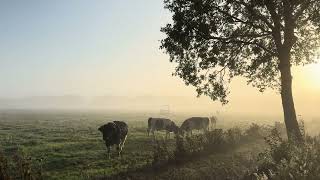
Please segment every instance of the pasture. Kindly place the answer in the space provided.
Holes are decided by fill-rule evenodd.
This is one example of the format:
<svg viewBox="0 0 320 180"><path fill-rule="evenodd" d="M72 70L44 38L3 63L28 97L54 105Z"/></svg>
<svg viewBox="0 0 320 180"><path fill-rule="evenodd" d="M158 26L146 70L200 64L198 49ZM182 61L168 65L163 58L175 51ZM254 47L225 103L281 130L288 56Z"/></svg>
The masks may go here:
<svg viewBox="0 0 320 180"><path fill-rule="evenodd" d="M7 155L12 156L19 151L22 152L36 161L43 158L42 166L45 177L51 179L68 179L72 178L76 179L82 176L98 174L111 174L142 166L150 161L151 155L151 148L150 140L146 135L146 115L142 114L121 114L117 116L111 113L107 115L98 113L40 112L6 112L1 114L0 127L1 149ZM130 127L130 133L124 151L122 160L114 159L107 159L106 150L101 133L96 129L107 122L116 119L127 119Z"/></svg>
<svg viewBox="0 0 320 180"><path fill-rule="evenodd" d="M84 179L114 176L120 173L142 169L153 162L153 145L152 138L146 135L147 122L147 118L151 116L157 116L157 113L131 112L116 112L50 111L2 111L0 114L0 149L5 156L9 158L9 165L14 166L12 161L17 154L28 160L40 170L44 179ZM101 133L97 130L99 126L113 120L123 120L127 122L129 126L129 134L124 149L122 158L117 158L113 150L114 158L108 159ZM205 158L197 163L187 163L184 167L189 172L196 171L190 167L202 166L206 168L214 166L207 164L210 162L214 164L220 163L224 161L216 162L218 158L227 160L225 166L230 159L237 158L243 159L237 162L239 167L245 168L241 162L247 162L248 168L254 165L250 160L254 159L250 155L254 156L258 153L257 149L262 151L264 146L256 142L249 145L244 145L236 149L229 154L221 154ZM247 121L231 119L217 122L217 127L222 129L236 127L247 128L252 120ZM179 125L189 114L177 114L171 118ZM172 134L168 143L169 149L173 149L175 141ZM157 139L162 139L166 133L157 133ZM164 178L170 176L168 171L163 173ZM255 121L266 124L267 121ZM179 167L176 171L182 170ZM257 147L253 151L252 147ZM236 165L231 163L230 166Z"/></svg>

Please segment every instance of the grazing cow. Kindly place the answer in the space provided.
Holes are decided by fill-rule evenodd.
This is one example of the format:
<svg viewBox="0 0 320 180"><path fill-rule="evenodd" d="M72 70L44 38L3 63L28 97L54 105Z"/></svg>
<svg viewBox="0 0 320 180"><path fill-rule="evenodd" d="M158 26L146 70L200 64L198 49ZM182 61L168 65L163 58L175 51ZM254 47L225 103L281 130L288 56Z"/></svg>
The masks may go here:
<svg viewBox="0 0 320 180"><path fill-rule="evenodd" d="M210 119L210 126L212 130L216 128L216 124L218 119L216 116L212 116L208 119Z"/></svg>
<svg viewBox="0 0 320 180"><path fill-rule="evenodd" d="M150 132L152 132L154 137L155 137L154 131L166 130L166 140L169 134L170 137L170 132L178 133L179 128L178 127L174 122L169 119L161 118L149 118L148 121L148 127L147 132L149 137Z"/></svg>
<svg viewBox="0 0 320 180"><path fill-rule="evenodd" d="M117 148L118 156L120 156L126 140L128 132L128 127L126 123L121 121L112 121L114 122L110 122L102 126L98 129L103 135L103 140L104 140L107 147L108 152L108 156L110 159L110 154L111 148L113 145L117 145Z"/></svg>
<svg viewBox="0 0 320 180"><path fill-rule="evenodd" d="M192 117L187 119L182 123L182 124L180 128L182 135L185 132L190 132L192 136L192 130L199 130L208 131L209 125L209 118L207 117Z"/></svg>

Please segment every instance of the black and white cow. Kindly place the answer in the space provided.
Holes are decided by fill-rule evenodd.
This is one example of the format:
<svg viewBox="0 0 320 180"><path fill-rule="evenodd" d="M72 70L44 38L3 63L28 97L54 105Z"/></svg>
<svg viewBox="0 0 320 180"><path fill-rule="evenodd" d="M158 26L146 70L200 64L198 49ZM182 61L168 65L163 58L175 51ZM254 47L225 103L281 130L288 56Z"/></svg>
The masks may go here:
<svg viewBox="0 0 320 180"><path fill-rule="evenodd" d="M184 132L190 132L188 133L192 134L192 130L203 130L204 132L209 130L209 124L210 122L208 117L193 117L186 119L182 124L180 128L180 133L181 131L183 135Z"/></svg>
<svg viewBox="0 0 320 180"><path fill-rule="evenodd" d="M153 136L155 136L154 132L157 131L165 130L166 132L166 139L169 135L170 137L170 132L178 133L179 128L174 122L169 119L161 118L152 118L152 117L148 119L148 127L147 132L149 137L150 132L154 133L153 134Z"/></svg>
<svg viewBox="0 0 320 180"><path fill-rule="evenodd" d="M112 121L114 122L110 122L102 126L98 129L103 135L103 139L105 142L105 146L106 144L108 152L108 156L110 159L110 155L111 147L115 145L117 146L118 157L119 156L120 156L126 140L128 132L128 126L125 122L119 121Z"/></svg>

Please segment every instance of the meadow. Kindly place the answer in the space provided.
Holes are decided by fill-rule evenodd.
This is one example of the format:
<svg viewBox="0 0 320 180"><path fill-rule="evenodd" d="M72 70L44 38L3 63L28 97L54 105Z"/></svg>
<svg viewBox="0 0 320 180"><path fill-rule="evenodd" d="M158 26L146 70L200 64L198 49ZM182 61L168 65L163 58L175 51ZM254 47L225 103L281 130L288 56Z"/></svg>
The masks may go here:
<svg viewBox="0 0 320 180"><path fill-rule="evenodd" d="M2 111L0 114L0 148L1 152L7 159L10 169L10 173L18 180L20 175L12 171L19 169L18 164L29 163L31 171L39 172L42 179L121 179L122 175L134 179L146 179L154 177L158 177L158 179L178 179L190 177L194 177L193 179L208 177L218 177L217 172L224 176L227 174L242 177L249 169L254 169L257 164L255 160L260 152L262 152L266 146L262 137L253 141L247 141L226 151L207 154L188 161L183 162L183 164L167 164L165 168L155 169L150 168L154 162L155 152L155 144L151 137L148 137L146 133L147 123L147 118L151 116L160 116L156 113L134 112L64 111ZM97 130L99 126L113 120L123 120L127 122L129 126L129 134L124 149L122 158L115 157L110 159L107 158L106 148L102 139L102 134ZM267 126L273 123L272 121L262 120L238 119L230 117L218 121L217 128L227 129L237 127L244 129L248 128L253 122ZM179 124L190 115L181 113L170 117ZM174 151L176 140L172 135L166 144L168 151ZM157 139L163 143L164 133L157 133ZM20 161L16 159L20 156Z"/></svg>

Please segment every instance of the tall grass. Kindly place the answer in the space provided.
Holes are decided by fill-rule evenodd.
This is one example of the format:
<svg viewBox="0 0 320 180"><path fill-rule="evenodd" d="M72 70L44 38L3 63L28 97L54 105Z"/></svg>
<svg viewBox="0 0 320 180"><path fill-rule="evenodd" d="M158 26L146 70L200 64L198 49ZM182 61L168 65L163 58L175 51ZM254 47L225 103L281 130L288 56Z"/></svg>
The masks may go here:
<svg viewBox="0 0 320 180"><path fill-rule="evenodd" d="M11 161L9 161L7 157L3 154L5 153L0 153L0 179L3 180L19 179L22 180L43 180L41 162L43 160L38 160L34 161L30 156L28 156L21 151L20 151L16 153L11 157Z"/></svg>
<svg viewBox="0 0 320 180"><path fill-rule="evenodd" d="M295 144L280 136L281 133L276 128L272 129L270 135L265 138L266 142L270 147L264 152L259 155L258 162L258 166L256 170L251 174L258 180L320 180L320 136L312 137L305 134L304 127L304 123L300 121L300 129L304 135L305 139L304 143L300 144Z"/></svg>
<svg viewBox="0 0 320 180"><path fill-rule="evenodd" d="M233 128L225 130L220 129L216 129L212 131L209 131L191 136L182 137L181 135L175 135L175 140L174 149L172 153L167 147L167 143L164 141L156 141L153 151L154 156L153 161L153 165L168 163L182 163L191 160L196 157L208 155L216 153L229 151L240 145L254 140L263 139L261 127L255 124L254 124L244 131L239 128Z"/></svg>

